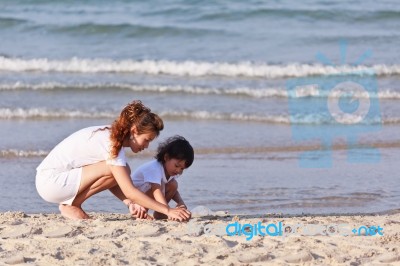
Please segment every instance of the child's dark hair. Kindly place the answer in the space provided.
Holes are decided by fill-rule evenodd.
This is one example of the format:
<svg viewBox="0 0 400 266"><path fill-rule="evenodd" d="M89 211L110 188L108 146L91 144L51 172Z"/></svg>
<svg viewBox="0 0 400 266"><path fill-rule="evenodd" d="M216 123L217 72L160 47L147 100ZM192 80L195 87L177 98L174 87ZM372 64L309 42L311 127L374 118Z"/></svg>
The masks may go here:
<svg viewBox="0 0 400 266"><path fill-rule="evenodd" d="M170 158L181 160L185 160L185 164L186 168L190 167L192 165L194 158L194 151L192 147L188 141L184 137L176 135L167 139L163 142L159 144L157 151L157 155L154 157L161 163L166 163L164 158L167 153Z"/></svg>

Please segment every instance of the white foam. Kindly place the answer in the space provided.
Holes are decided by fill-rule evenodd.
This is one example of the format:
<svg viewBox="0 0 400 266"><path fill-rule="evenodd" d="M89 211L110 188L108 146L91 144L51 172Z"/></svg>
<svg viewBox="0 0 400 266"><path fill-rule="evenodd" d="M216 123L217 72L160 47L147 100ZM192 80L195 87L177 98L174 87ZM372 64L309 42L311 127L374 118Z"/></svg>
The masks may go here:
<svg viewBox="0 0 400 266"><path fill-rule="evenodd" d="M290 97L299 98L304 97L319 96L320 94L319 89L318 91L318 86L314 84L310 85L304 86L300 86L296 87L295 92L294 94L290 94L289 93Z"/></svg>
<svg viewBox="0 0 400 266"><path fill-rule="evenodd" d="M162 60L157 61L153 60L145 60L141 61L129 60L93 59L72 58L67 60L53 60L45 58L27 59L0 57L0 71L27 72L35 71L42 72L64 72L87 73L139 73L155 75L163 74L181 76L192 76L196 77L203 76L253 77L266 78L301 77L320 75L351 73L358 75L370 75L375 74L379 76L384 75L400 75L400 65L387 65L381 64L370 66L352 66L348 65L338 66L329 66L318 64L305 64L293 63L285 65L280 65L260 64L249 62L228 63L222 62L182 61L182 62Z"/></svg>

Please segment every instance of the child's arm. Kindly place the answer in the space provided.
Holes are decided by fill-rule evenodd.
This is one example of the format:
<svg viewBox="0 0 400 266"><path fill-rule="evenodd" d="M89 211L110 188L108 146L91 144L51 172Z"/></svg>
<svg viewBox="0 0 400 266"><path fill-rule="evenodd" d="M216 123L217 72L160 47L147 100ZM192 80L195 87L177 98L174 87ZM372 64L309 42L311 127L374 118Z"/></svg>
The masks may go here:
<svg viewBox="0 0 400 266"><path fill-rule="evenodd" d="M179 191L176 191L176 192L173 198L172 199L177 203L177 207L185 207L183 208L187 209L187 207L182 198L180 195Z"/></svg>
<svg viewBox="0 0 400 266"><path fill-rule="evenodd" d="M155 200L163 204L168 205L168 204L164 195L161 190L161 185L153 183L151 183L151 190ZM187 206L185 204L178 191L177 190L173 198L172 199L177 203L177 207L175 208L183 208L187 210ZM171 220L178 221L178 220L174 218L170 218ZM192 218L191 217L191 215L190 215L188 219Z"/></svg>
<svg viewBox="0 0 400 266"><path fill-rule="evenodd" d="M179 191L177 190L173 198L172 198L177 204L176 208L183 208L187 210L188 209L181 196L180 195ZM191 217L191 213L189 218L190 219Z"/></svg>

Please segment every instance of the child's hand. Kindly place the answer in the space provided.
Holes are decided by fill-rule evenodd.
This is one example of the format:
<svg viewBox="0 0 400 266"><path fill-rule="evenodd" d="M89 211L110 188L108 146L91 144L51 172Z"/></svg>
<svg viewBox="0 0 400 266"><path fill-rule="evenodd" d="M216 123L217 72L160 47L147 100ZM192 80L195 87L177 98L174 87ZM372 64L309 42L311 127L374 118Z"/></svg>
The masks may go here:
<svg viewBox="0 0 400 266"><path fill-rule="evenodd" d="M187 209L183 208L170 208L168 211L167 215L169 219L176 221L180 221L180 222L189 220L191 216L191 214Z"/></svg>
<svg viewBox="0 0 400 266"><path fill-rule="evenodd" d="M139 219L147 219L152 220L153 218L147 213L147 209L138 204L134 203L130 203L129 206L129 211L132 216Z"/></svg>
<svg viewBox="0 0 400 266"><path fill-rule="evenodd" d="M176 208L182 208L187 209L187 206L184 204L177 204Z"/></svg>
<svg viewBox="0 0 400 266"><path fill-rule="evenodd" d="M186 209L187 210L188 209L186 205L183 203L178 203L176 207L177 208ZM188 219L187 220L191 219L191 214L189 211L189 215L190 215Z"/></svg>

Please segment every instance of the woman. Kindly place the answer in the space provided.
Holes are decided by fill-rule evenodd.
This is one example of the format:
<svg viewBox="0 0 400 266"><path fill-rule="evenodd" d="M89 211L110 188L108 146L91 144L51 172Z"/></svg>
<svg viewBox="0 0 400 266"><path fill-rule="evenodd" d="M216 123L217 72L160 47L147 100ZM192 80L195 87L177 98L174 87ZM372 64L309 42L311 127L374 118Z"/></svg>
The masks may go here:
<svg viewBox="0 0 400 266"><path fill-rule="evenodd" d="M133 186L130 176L130 169L126 161L125 154L123 147L130 147L133 152L137 153L148 147L149 143L157 137L163 128L163 122L160 117L153 113L139 101L133 101L124 108L119 117L111 126L101 126L85 128L74 133L65 139L55 147L37 168L36 187L39 194L43 199L49 202L58 203L61 214L65 217L75 219L86 219L90 217L80 208L84 201L99 192L108 189L128 206L131 212L135 214L140 211L131 206L137 204L141 206L155 210L166 215L170 218L182 221L190 219L190 212L182 208L171 208L150 198Z"/></svg>

